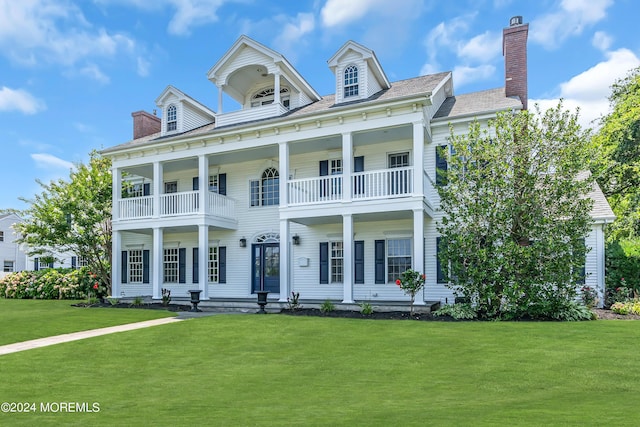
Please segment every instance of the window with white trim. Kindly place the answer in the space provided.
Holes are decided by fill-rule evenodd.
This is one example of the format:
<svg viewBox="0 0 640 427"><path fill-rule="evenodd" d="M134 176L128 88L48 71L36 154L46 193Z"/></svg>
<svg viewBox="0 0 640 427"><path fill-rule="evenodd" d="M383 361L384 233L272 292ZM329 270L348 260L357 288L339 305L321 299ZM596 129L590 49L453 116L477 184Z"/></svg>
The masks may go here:
<svg viewBox="0 0 640 427"><path fill-rule="evenodd" d="M216 193L219 193L220 188L219 187L219 178L218 174L214 174L209 176L209 191Z"/></svg>
<svg viewBox="0 0 640 427"><path fill-rule="evenodd" d="M3 267L3 272L14 272L14 261L6 261L5 259Z"/></svg>
<svg viewBox="0 0 640 427"><path fill-rule="evenodd" d="M275 96L275 88L267 88L257 93L252 97L251 106L252 108L271 104L274 102ZM281 104L288 109L290 105L290 90L286 87L282 87L280 90L280 96Z"/></svg>
<svg viewBox="0 0 640 427"><path fill-rule="evenodd" d="M4 231L0 231L0 242L4 241Z"/></svg>
<svg viewBox="0 0 640 427"><path fill-rule="evenodd" d="M170 105L167 109L167 131L173 131L177 130L177 109L175 105Z"/></svg>
<svg viewBox="0 0 640 427"><path fill-rule="evenodd" d="M392 283L396 281L404 271L412 268L412 241L409 237L402 239L387 239L387 282Z"/></svg>
<svg viewBox="0 0 640 427"><path fill-rule="evenodd" d="M275 168L271 167L265 170L262 175L260 180L254 180L250 181L250 204L252 207L259 206L270 206L279 204L279 173Z"/></svg>
<svg viewBox="0 0 640 427"><path fill-rule="evenodd" d="M331 283L344 283L344 260L343 241L331 241L330 244L330 257L331 279Z"/></svg>
<svg viewBox="0 0 640 427"><path fill-rule="evenodd" d="M208 254L208 283L219 283L219 253L218 246L210 246Z"/></svg>
<svg viewBox="0 0 640 427"><path fill-rule="evenodd" d="M344 71L344 97L356 96L359 94L358 75L358 68L354 65L352 65L347 67Z"/></svg>
<svg viewBox="0 0 640 427"><path fill-rule="evenodd" d="M165 248L163 252L163 271L164 283L178 283L179 279L179 252L178 248Z"/></svg>
<svg viewBox="0 0 640 427"><path fill-rule="evenodd" d="M143 250L128 250L128 283L143 283Z"/></svg>
<svg viewBox="0 0 640 427"><path fill-rule="evenodd" d="M165 182L164 185L164 193L166 194L173 193L177 193L178 191L178 186L177 181L173 181L169 182Z"/></svg>

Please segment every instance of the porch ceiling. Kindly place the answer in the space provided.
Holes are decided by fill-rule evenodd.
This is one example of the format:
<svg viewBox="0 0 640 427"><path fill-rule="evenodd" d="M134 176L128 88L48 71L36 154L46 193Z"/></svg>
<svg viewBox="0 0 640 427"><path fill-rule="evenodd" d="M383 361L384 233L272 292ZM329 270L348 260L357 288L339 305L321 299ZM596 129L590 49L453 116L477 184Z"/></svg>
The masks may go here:
<svg viewBox="0 0 640 427"><path fill-rule="evenodd" d="M353 217L354 222L370 222L396 220L401 220L412 219L413 215L412 211L404 210L405 211L383 212L375 212L360 214L354 214ZM310 217L300 218L292 218L291 221L297 223L308 226L312 226L328 224L342 224L342 215L329 215L327 216Z"/></svg>

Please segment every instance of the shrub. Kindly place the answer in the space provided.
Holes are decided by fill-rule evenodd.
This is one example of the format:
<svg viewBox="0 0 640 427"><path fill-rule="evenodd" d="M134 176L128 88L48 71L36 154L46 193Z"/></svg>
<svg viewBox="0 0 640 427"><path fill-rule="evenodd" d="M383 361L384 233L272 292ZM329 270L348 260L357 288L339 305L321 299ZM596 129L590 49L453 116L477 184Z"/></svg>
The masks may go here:
<svg viewBox="0 0 640 427"><path fill-rule="evenodd" d="M606 299L605 304L610 305L619 301L624 301L624 295L621 295L617 288L629 288L629 298L636 292L640 293L640 239L630 239L626 240L621 240L608 243L605 251L606 281Z"/></svg>
<svg viewBox="0 0 640 427"><path fill-rule="evenodd" d="M287 297L287 302L289 310L294 311L295 311L302 308L302 306L299 302L300 293L292 291L291 293L291 297Z"/></svg>
<svg viewBox="0 0 640 427"><path fill-rule="evenodd" d="M476 311L470 303L460 303L456 304L450 305L445 305L436 311L434 312L434 316L444 316L448 315L457 320L470 320L477 319L478 316Z"/></svg>
<svg viewBox="0 0 640 427"><path fill-rule="evenodd" d="M595 306L597 301L597 294L595 289L589 286L584 285L581 289L581 299L583 303L586 307L591 308Z"/></svg>
<svg viewBox="0 0 640 427"><path fill-rule="evenodd" d="M404 292L410 296L410 314L413 315L413 308L415 296L424 286L425 280L426 278L424 274L421 274L414 270L410 269L405 271L401 274L400 278L396 280L396 285L400 287Z"/></svg>
<svg viewBox="0 0 640 427"><path fill-rule="evenodd" d="M640 315L640 300L634 300L636 301L618 302L614 303L611 307L611 310L616 313L624 315L631 314Z"/></svg>
<svg viewBox="0 0 640 427"><path fill-rule="evenodd" d="M60 268L35 271L23 271L10 274L0 280L0 296L7 298L24 299L81 299L88 298L90 294L95 297L100 297L106 291L106 287L98 282L95 275L85 268L79 269L68 269Z"/></svg>
<svg viewBox="0 0 640 427"><path fill-rule="evenodd" d="M372 305L368 302L363 302L360 304L360 312L365 315L369 315L373 314L374 310Z"/></svg>
<svg viewBox="0 0 640 427"><path fill-rule="evenodd" d="M163 288L161 289L162 295L162 305L166 307L168 306L171 301L171 291L168 289Z"/></svg>
<svg viewBox="0 0 640 427"><path fill-rule="evenodd" d="M320 311L324 313L331 312L335 310L335 306L331 301L327 299L322 303L320 307Z"/></svg>

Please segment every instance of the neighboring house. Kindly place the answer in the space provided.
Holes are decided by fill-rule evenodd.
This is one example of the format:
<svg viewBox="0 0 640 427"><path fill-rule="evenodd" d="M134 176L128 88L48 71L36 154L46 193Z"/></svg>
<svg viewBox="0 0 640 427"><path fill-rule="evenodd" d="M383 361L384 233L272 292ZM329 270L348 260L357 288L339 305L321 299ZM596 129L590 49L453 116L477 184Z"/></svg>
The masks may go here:
<svg viewBox="0 0 640 427"><path fill-rule="evenodd" d="M23 220L18 215L11 213L0 215L0 265L2 269L0 271L0 278L12 272L21 271L26 269L26 255L19 244L15 242L19 236L15 233L13 225Z"/></svg>
<svg viewBox="0 0 640 427"><path fill-rule="evenodd" d="M518 16L504 32L506 87L455 96L450 71L390 83L373 51L353 41L346 42L327 62L335 77L335 95L321 97L282 55L243 35L208 72L208 79L218 87L217 114L170 85L156 100L161 118L142 111L134 113L134 140L102 151L113 160L113 294L120 296L149 295L158 300L164 287L176 295L186 295L188 289L201 289L203 299L249 298L257 290L267 290L283 303L293 290L306 300L349 302L359 301L408 301L408 297L393 283L408 267L426 273L426 287L416 298L416 304L453 302L453 294L438 278L436 222L440 219L435 167L442 164L437 147L448 144L449 124L462 133L475 118L485 123L500 110L521 110L527 101L526 43L528 28ZM595 188L594 228L585 242L593 249L586 258L587 282L602 291L604 286L604 246L602 225L614 217L599 189ZM241 110L223 112L223 92L241 104Z"/></svg>

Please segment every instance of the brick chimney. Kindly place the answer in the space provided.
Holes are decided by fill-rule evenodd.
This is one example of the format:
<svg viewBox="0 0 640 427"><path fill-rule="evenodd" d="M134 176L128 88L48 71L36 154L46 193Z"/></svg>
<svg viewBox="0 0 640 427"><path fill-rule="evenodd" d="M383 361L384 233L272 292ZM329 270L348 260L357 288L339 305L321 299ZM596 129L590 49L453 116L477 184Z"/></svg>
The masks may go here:
<svg viewBox="0 0 640 427"><path fill-rule="evenodd" d="M133 139L141 138L161 131L161 119L156 116L149 113L145 111L136 111L131 114L133 118Z"/></svg>
<svg viewBox="0 0 640 427"><path fill-rule="evenodd" d="M503 55L505 59L505 93L507 97L519 97L525 110L527 109L528 100L527 79L527 48L528 24L522 24L522 16L515 16L510 19L510 23L509 27L503 29Z"/></svg>

